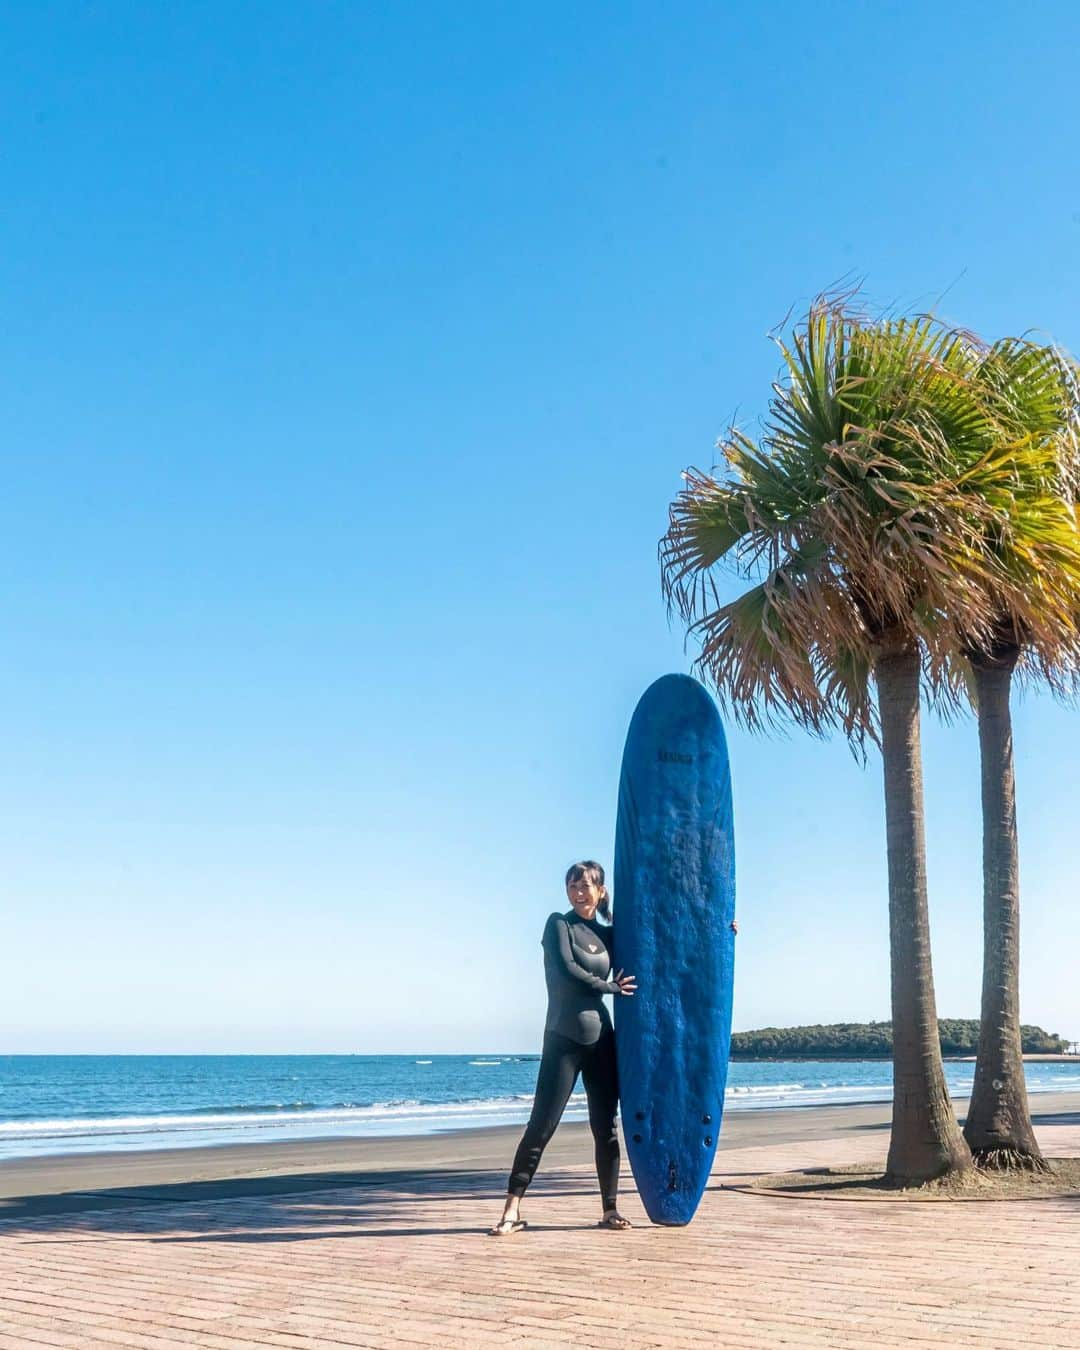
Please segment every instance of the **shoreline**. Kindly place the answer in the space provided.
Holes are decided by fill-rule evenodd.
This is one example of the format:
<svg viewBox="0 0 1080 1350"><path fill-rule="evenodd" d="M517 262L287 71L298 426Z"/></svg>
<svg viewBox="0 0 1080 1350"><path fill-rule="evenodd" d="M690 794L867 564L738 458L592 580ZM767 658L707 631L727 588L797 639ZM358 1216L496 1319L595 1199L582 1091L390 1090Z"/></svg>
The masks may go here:
<svg viewBox="0 0 1080 1350"><path fill-rule="evenodd" d="M406 1111L395 1127L371 1130L344 1118L308 1122L304 1113L269 1114L264 1121L255 1114L257 1124L205 1125L194 1112L187 1127L133 1129L131 1120L120 1121L115 1131L101 1128L65 1134L61 1119L52 1134L6 1134L0 1127L0 1197L6 1172L38 1165L45 1169L76 1167L81 1159L91 1168L111 1159L174 1156L178 1158L218 1154L223 1150L267 1150L364 1146L376 1150L381 1143L393 1148L405 1140L426 1141L490 1135L499 1130L521 1133L528 1115L528 1098L519 1094L510 1111L510 1098L479 1101L473 1105L491 1107L488 1122L470 1121L469 1112L454 1118L456 1103L447 1103L444 1118L430 1114L421 1122L422 1112L433 1108L417 1106L416 1120ZM733 1122L741 1117L774 1118L851 1108L874 1107L887 1112L892 1099L891 1085L863 1083L843 1089L822 1085L822 1090L807 1089L807 1100L783 1099L783 1094L747 1086L730 1089L725 1108L725 1131L729 1136L733 1130L757 1132L747 1125L737 1127ZM1029 1085L1028 1096L1034 1112L1039 1102L1080 1096L1080 1079L1069 1076L1069 1086ZM585 1124L582 1103L575 1097L574 1108L563 1120L563 1130ZM952 1084L952 1102L959 1105L966 1101L969 1084ZM319 1108L311 1116L337 1116L333 1109ZM114 1142L142 1137L145 1144ZM42 1149L33 1145L47 1141L58 1147ZM954 1057L954 1062L974 1062L974 1057ZM107 1125L107 1116L87 1124ZM152 1127L156 1119L147 1116L145 1125ZM26 1151L13 1152L22 1143Z"/></svg>
<svg viewBox="0 0 1080 1350"><path fill-rule="evenodd" d="M329 1137L271 1143L241 1142L116 1153L84 1153L12 1158L0 1163L0 1222L43 1213L71 1212L193 1197L226 1198L369 1184L391 1177L446 1174L447 1183L466 1176L500 1193L523 1127L500 1125L456 1129L427 1135ZM880 1132L884 1157L891 1115L891 1102L758 1109L725 1114L718 1151L718 1163L727 1149L848 1138ZM565 1122L545 1152L545 1166L591 1166L591 1138L585 1122ZM1031 1103L1035 1124L1080 1124L1080 1091L1037 1095ZM962 1120L967 1101L958 1098L953 1102Z"/></svg>

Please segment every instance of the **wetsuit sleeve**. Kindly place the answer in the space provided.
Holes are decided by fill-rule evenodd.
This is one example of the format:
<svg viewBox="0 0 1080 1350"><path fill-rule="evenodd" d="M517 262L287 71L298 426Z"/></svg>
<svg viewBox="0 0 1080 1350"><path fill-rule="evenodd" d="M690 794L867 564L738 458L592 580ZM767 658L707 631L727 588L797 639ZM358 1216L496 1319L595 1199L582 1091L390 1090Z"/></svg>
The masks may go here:
<svg viewBox="0 0 1080 1350"><path fill-rule="evenodd" d="M601 994L617 994L621 991L614 982L603 980L585 970L574 958L568 926L560 915L552 914L546 924L542 941L546 962L551 964L561 974Z"/></svg>

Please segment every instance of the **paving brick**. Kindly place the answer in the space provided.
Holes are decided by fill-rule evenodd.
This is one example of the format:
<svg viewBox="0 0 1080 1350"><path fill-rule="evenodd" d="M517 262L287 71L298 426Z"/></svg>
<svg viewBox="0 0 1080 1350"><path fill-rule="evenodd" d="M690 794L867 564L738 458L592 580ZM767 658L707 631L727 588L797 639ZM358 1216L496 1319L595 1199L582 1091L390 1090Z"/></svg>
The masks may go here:
<svg viewBox="0 0 1080 1350"><path fill-rule="evenodd" d="M762 1172L880 1159L879 1135L721 1151L700 1214L687 1230L649 1227L630 1187L624 1208L639 1226L624 1235L597 1232L595 1187L585 1170L568 1168L542 1174L528 1201L529 1231L502 1241L484 1237L496 1201L489 1183L418 1175L408 1190L394 1189L393 1179L334 1191L216 1201L157 1203L0 1223L0 1350L40 1347L236 1350L273 1346L302 1350L384 1346L685 1347L875 1350L976 1347L980 1350L1080 1350L1080 1208L1074 1197L1035 1201L911 1203L796 1199L746 1193L746 1178ZM1048 1153L1080 1155L1080 1127L1058 1125L1039 1131Z"/></svg>

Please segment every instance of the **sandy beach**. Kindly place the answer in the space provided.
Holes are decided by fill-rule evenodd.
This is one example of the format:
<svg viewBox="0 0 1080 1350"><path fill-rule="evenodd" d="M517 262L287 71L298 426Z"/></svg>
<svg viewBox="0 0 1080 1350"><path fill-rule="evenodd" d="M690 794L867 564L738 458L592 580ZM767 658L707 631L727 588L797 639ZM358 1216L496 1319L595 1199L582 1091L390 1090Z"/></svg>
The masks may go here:
<svg viewBox="0 0 1080 1350"><path fill-rule="evenodd" d="M560 1129L526 1203L527 1232L497 1241L483 1235L497 1209L517 1128L474 1130L420 1138L336 1140L12 1161L0 1167L0 1350L40 1346L236 1350L265 1346L517 1345L530 1346L880 1346L1080 1347L1080 1199L1074 1196L995 1203L899 1204L875 1200L856 1203L752 1194L745 1183L761 1173L884 1158L889 1108L873 1105L730 1113L708 1190L693 1224L681 1230L649 1226L627 1175L623 1207L636 1226L627 1234L601 1234L587 1131L577 1124ZM1052 1156L1080 1155L1080 1094L1055 1094L1032 1102L1039 1139Z"/></svg>

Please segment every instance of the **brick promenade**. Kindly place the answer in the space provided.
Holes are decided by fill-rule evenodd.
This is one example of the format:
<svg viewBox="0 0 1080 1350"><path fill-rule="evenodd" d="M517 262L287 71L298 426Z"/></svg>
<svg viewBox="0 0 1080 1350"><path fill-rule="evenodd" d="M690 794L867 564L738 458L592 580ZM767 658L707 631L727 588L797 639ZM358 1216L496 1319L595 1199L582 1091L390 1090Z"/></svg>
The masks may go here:
<svg viewBox="0 0 1080 1350"><path fill-rule="evenodd" d="M623 1235L596 1231L595 1182L586 1166L542 1172L527 1203L530 1231L511 1239L491 1240L480 1232L495 1217L504 1174L485 1171L371 1175L362 1186L225 1199L141 1200L102 1209L0 1222L0 1348L139 1346L155 1350L409 1345L837 1347L1080 1347L1080 1199L917 1204L775 1198L720 1188L758 1172L880 1158L887 1137L879 1130L845 1139L722 1151L697 1220L684 1231L643 1226ZM1050 1125L1039 1131L1049 1153L1080 1155L1080 1125ZM636 1195L627 1191L625 1212L645 1223Z"/></svg>

